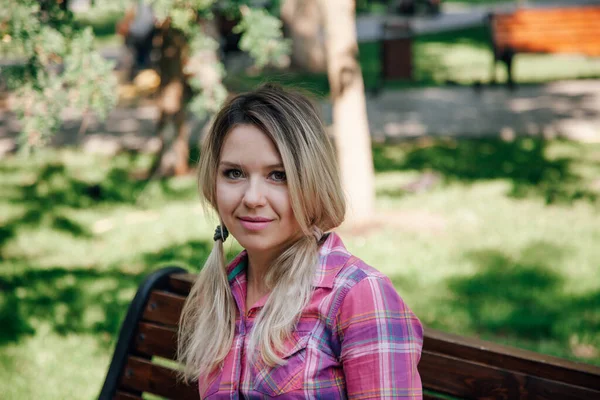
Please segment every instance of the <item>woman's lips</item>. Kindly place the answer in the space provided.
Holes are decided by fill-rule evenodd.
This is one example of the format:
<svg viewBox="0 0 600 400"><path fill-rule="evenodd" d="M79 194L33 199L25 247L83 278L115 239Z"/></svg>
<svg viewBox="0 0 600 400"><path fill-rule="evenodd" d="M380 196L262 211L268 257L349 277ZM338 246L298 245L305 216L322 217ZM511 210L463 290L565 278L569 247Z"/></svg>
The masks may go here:
<svg viewBox="0 0 600 400"><path fill-rule="evenodd" d="M259 231L264 229L273 221L268 219L262 218L239 218L241 224L245 229L253 231Z"/></svg>

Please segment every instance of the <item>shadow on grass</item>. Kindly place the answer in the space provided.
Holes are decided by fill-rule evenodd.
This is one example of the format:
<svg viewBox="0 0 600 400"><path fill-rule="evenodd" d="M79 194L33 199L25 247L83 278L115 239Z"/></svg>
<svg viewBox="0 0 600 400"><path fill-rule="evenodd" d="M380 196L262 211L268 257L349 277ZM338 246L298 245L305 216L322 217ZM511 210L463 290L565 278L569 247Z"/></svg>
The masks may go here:
<svg viewBox="0 0 600 400"><path fill-rule="evenodd" d="M178 265L192 272L198 272L208 257L212 248L210 244L204 241L196 240L170 246L151 253L144 253L141 257L144 265Z"/></svg>
<svg viewBox="0 0 600 400"><path fill-rule="evenodd" d="M82 333L104 336L104 345L109 346L110 340L117 335L130 302L143 278L152 271L167 265L179 265L191 271L198 271L210 253L210 243L202 241L192 241L170 246L151 253L137 255L105 270L100 270L97 266L68 268L56 267L39 270L19 260L9 260L19 272L12 275L0 277L0 289L4 296L0 304L0 346L8 342L17 341L23 336L35 334L36 329L41 325L48 325L52 331L59 334ZM143 267L141 273L126 272L128 265L136 264L139 260Z"/></svg>
<svg viewBox="0 0 600 400"><path fill-rule="evenodd" d="M71 234L77 237L89 238L92 236L88 229L67 216L69 209L89 207L94 202L92 188L87 184L69 176L63 164L50 164L41 168L33 182L7 191L8 195L0 197L0 200L24 207L26 211L21 215L6 221L1 229L0 242L0 248L22 229L29 228L49 227L54 230Z"/></svg>
<svg viewBox="0 0 600 400"><path fill-rule="evenodd" d="M374 145L373 152L375 169L380 172L387 171L409 170L434 172L440 174L446 182L458 181L469 183L486 180L507 179L513 184L509 196L521 198L533 195L543 197L546 203L569 203L579 199L585 199L595 203L599 195L587 187L582 177L575 172L572 166L577 160L568 157L548 158L547 153L548 142L538 138L518 138L512 141L505 141L499 138L459 139L432 139L425 143L421 141L411 141L396 145ZM573 143L572 146L581 146Z"/></svg>
<svg viewBox="0 0 600 400"><path fill-rule="evenodd" d="M600 328L600 321L595 310L600 309L600 292L577 295L570 294L565 291L565 278L558 272L562 256L566 250L550 243L538 242L525 247L516 258L496 249L484 250L467 253L466 258L476 266L477 270L473 276L449 279L447 283L453 295L453 300L450 305L454 312L467 313L470 328L484 336L493 336L501 338L518 338L520 342L557 341L566 353L573 334L593 339Z"/></svg>
<svg viewBox="0 0 600 400"><path fill-rule="evenodd" d="M418 82L430 85L436 85L444 82L449 83L448 78L455 75L450 66L443 62L448 50L448 46L459 45L464 45L474 49L482 49L490 52L489 57L492 58L489 30L485 25L477 27L423 35L415 38L413 55L415 66L414 79Z"/></svg>
<svg viewBox="0 0 600 400"><path fill-rule="evenodd" d="M22 336L34 334L39 325L49 325L51 330L59 334L77 333L106 334L113 335L117 332L131 297L126 295L128 290L133 292L144 276L136 274L129 274L119 270L99 271L86 267L65 269L60 266L38 271L27 265L18 265L24 272L7 277L0 277L0 286L5 295L0 310L0 322L3 327L0 337L0 345L13 341L18 341Z"/></svg>
<svg viewBox="0 0 600 400"><path fill-rule="evenodd" d="M167 178L148 183L130 176L137 156L133 154L124 165L115 166L97 181L86 181L74 176L74 172L65 167L63 163L50 163L40 168L32 182L18 187L7 187L6 196L0 196L0 200L18 205L25 208L24 214L6 221L0 229L0 248L22 229L36 229L44 227L88 240L93 236L89 229L69 216L70 211L112 205L127 204L134 205L143 193L151 193L151 198L158 198L162 201L188 198L196 193L195 185L173 187Z"/></svg>

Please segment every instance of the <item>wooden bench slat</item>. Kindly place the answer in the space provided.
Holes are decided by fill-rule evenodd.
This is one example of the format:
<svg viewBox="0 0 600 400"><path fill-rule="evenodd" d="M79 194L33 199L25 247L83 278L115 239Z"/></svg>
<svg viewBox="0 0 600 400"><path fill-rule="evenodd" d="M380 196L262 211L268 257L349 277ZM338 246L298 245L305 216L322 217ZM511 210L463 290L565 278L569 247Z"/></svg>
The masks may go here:
<svg viewBox="0 0 600 400"><path fill-rule="evenodd" d="M553 42L573 44L584 42L586 44L600 44L600 38L593 32L583 30L575 35L562 32L546 32L537 33L527 32L501 33L495 36L495 43L507 43L516 42L533 43L552 44ZM600 35L600 29L596 32Z"/></svg>
<svg viewBox="0 0 600 400"><path fill-rule="evenodd" d="M175 293L185 296L188 295L195 280L198 275L192 274L187 273L185 274L174 274L170 276L169 283L169 289Z"/></svg>
<svg viewBox="0 0 600 400"><path fill-rule="evenodd" d="M564 41L573 41L580 37L593 43L600 43L600 39L596 33L600 33L600 29L591 30L584 27L578 31L556 30L541 31L525 29L516 31L498 32L494 38L496 41L507 40L522 40L539 41L537 40L547 41L552 38Z"/></svg>
<svg viewBox="0 0 600 400"><path fill-rule="evenodd" d="M487 368L486 365L502 365L505 369L504 373L520 373L524 376L534 375L546 381L556 381L565 383L569 388L573 385L578 386L584 386L600 390L600 382L597 378L600 374L600 368L585 364L577 364L560 359L524 350L514 349L499 345L474 339L465 340L457 336L428 329L426 333L425 346L429 354L438 354L442 353L446 356L465 359L481 368L480 364ZM145 335L145 341L136 341L136 350L142 353L150 355L156 355L166 358L174 358L175 350L176 331L172 328L145 323L140 323L138 332ZM430 377L426 375L427 360L421 362L419 369L426 369L422 372L424 382L428 382Z"/></svg>
<svg viewBox="0 0 600 400"><path fill-rule="evenodd" d="M127 361L127 363L121 378L121 386L130 389L154 394L172 399L194 400L198 400L199 396L198 389L194 386L187 386L177 381L176 375L176 371L156 365L147 360L141 358L130 356Z"/></svg>
<svg viewBox="0 0 600 400"><path fill-rule="evenodd" d="M494 19L493 23L495 28L500 31L512 31L525 29L546 31L551 30L563 30L567 31L579 29L581 26L597 28L598 27L598 23L597 19L570 19L564 20L559 24L550 24L546 21L528 22L521 21L505 18L507 19Z"/></svg>
<svg viewBox="0 0 600 400"><path fill-rule="evenodd" d="M177 330L171 327L167 327L145 322L141 322L138 327L137 335L135 341L135 349L136 353L151 356L157 356L169 359L175 359L176 357Z"/></svg>
<svg viewBox="0 0 600 400"><path fill-rule="evenodd" d="M144 399L140 396L135 395L127 392L121 391L117 391L117 392L114 397L114 400L141 400Z"/></svg>
<svg viewBox="0 0 600 400"><path fill-rule="evenodd" d="M534 376L511 371L498 366L494 367L428 351L423 351L419 365L419 369L424 388L442 392L455 396L474 398L500 398L513 399L524 398L574 400L596 400L600 398L600 391L544 379Z"/></svg>
<svg viewBox="0 0 600 400"><path fill-rule="evenodd" d="M562 22L577 21L592 21L596 20L600 17L600 13L597 12L588 14L584 14L566 13L553 15L551 14L546 15L541 13L538 15L533 14L531 15L524 15L517 12L517 13L513 15L511 20L510 16L506 16L504 20L512 23L532 25L553 24L557 25L558 28ZM499 20L503 20L501 16Z"/></svg>
<svg viewBox="0 0 600 400"><path fill-rule="evenodd" d="M481 364L492 365L501 365L505 368L526 374L530 374L546 379L559 381L573 385L589 387L600 392L600 368L589 364L578 363L526 350L519 349L473 338L467 338L431 329L425 329L424 348L430 352L444 354L448 356L465 359Z"/></svg>
<svg viewBox="0 0 600 400"><path fill-rule="evenodd" d="M498 44L496 47L501 50L506 50L510 49L517 53L550 53L573 54L577 54L587 56L600 56L600 43L596 44L574 43L541 43L519 42L509 42Z"/></svg>
<svg viewBox="0 0 600 400"><path fill-rule="evenodd" d="M498 46L499 49L511 49L517 53L541 53L546 54L546 53L569 54L588 56L595 56L599 55L600 44L596 45L568 44L545 44L514 43Z"/></svg>
<svg viewBox="0 0 600 400"><path fill-rule="evenodd" d="M178 324L180 315L185 301L185 297L164 291L161 290L152 292L144 310L143 317L144 321L156 322L167 325L175 326Z"/></svg>
<svg viewBox="0 0 600 400"><path fill-rule="evenodd" d="M596 5L591 5L589 6L559 7L548 8L520 9L513 12L494 14L500 19L509 19L525 22L547 21L554 22L558 22L570 19L594 19L600 17L600 6Z"/></svg>
<svg viewBox="0 0 600 400"><path fill-rule="evenodd" d="M554 20L550 18L541 17L537 19L523 19L516 15L501 15L495 14L493 22L495 27L501 30L506 29L516 29L529 27L543 29L548 29L548 27L553 27L556 29L563 29L576 28L581 25L592 26L596 26L598 19L600 19L600 14L593 16L561 17Z"/></svg>

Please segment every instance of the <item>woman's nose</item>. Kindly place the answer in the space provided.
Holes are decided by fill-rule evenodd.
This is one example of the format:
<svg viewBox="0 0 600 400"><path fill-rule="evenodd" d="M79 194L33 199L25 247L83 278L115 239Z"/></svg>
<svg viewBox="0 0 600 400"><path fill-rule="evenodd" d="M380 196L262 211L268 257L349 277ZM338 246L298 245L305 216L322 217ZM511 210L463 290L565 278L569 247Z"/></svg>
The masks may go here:
<svg viewBox="0 0 600 400"><path fill-rule="evenodd" d="M244 203L247 207L252 208L264 205L266 203L265 192L266 189L263 184L259 179L250 179L246 188L244 195Z"/></svg>

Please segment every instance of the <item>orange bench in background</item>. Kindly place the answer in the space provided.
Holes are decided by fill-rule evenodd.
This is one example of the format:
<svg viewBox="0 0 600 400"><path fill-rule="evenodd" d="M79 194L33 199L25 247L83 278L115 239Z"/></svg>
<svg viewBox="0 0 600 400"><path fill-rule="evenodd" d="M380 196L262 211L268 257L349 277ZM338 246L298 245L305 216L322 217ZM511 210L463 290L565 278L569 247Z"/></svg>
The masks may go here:
<svg viewBox="0 0 600 400"><path fill-rule="evenodd" d="M588 56L600 56L600 5L584 6L557 8L521 8L509 13L496 13L490 15L490 21L491 37L494 55L494 60L492 72L492 83L496 80L495 66L499 60L506 64L508 72L508 82L509 86L514 86L513 69L513 59L516 53L553 53L580 54Z"/></svg>

